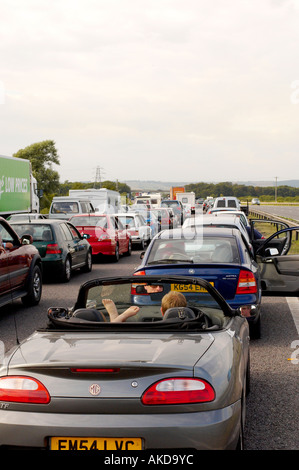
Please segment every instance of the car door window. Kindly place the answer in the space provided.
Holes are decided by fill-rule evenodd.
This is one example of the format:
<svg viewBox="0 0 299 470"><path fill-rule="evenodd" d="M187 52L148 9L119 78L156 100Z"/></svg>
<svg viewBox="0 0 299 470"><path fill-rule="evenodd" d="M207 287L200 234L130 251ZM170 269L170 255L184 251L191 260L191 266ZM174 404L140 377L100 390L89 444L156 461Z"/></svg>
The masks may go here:
<svg viewBox="0 0 299 470"><path fill-rule="evenodd" d="M63 223L59 225L61 226L60 227L64 240L68 241L72 240L72 235L67 225Z"/></svg>
<svg viewBox="0 0 299 470"><path fill-rule="evenodd" d="M76 228L69 224L67 224L67 226L71 234L72 238L72 239L77 240L75 239L79 239L81 238L79 233Z"/></svg>
<svg viewBox="0 0 299 470"><path fill-rule="evenodd" d="M269 249L272 248L278 250L278 254L284 254L287 248L290 235L288 231L284 232L283 230L289 226L285 223L273 220L250 220L251 232L251 241L255 254L265 255L265 248ZM265 244L269 238L269 243Z"/></svg>
<svg viewBox="0 0 299 470"><path fill-rule="evenodd" d="M19 240L9 226L4 223L0 223L0 234L2 241L6 243L11 242L14 248L6 252L6 256L8 260L7 268L10 276L10 289L15 289L20 287L24 285L25 280L28 273L30 262L29 260L30 256L25 252L27 251L24 245L20 245Z"/></svg>
<svg viewBox="0 0 299 470"><path fill-rule="evenodd" d="M250 223L251 227L254 229L252 235L253 239L257 239L257 236L254 231L255 230L261 234L263 238L263 239L267 239L275 233L289 227L286 223L280 222L273 220L251 220Z"/></svg>
<svg viewBox="0 0 299 470"><path fill-rule="evenodd" d="M299 227L294 228L288 228L267 240L257 253L257 261L260 267L263 292L265 293L270 292L277 295L299 295ZM283 241L283 244L277 244L279 242ZM272 243L276 242L276 246Z"/></svg>
<svg viewBox="0 0 299 470"><path fill-rule="evenodd" d="M9 242L13 244L15 244L15 241L12 235L12 234L9 233L3 225L0 225L0 235L2 242Z"/></svg>

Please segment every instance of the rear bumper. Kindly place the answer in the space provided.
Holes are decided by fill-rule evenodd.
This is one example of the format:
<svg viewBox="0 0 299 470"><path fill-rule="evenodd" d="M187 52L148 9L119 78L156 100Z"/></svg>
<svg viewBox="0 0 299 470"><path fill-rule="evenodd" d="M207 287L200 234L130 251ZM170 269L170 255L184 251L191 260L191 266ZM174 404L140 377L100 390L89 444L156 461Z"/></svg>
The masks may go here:
<svg viewBox="0 0 299 470"><path fill-rule="evenodd" d="M91 244L92 252L93 255L100 255L98 254L106 255L110 256L115 254L115 249L116 243L114 243L102 241L103 242L93 242L89 244Z"/></svg>
<svg viewBox="0 0 299 470"><path fill-rule="evenodd" d="M151 449L167 448L180 449L185 448L199 450L209 450L216 449L223 450L236 448L239 435L241 405L239 401L234 404L219 410L191 413L169 413L137 415L132 414L128 415L123 414L115 415L88 415L55 413L40 413L20 412L0 410L0 451L2 446L31 447L49 450L50 436L67 437L114 437L125 438L142 437L144 444L144 450Z"/></svg>

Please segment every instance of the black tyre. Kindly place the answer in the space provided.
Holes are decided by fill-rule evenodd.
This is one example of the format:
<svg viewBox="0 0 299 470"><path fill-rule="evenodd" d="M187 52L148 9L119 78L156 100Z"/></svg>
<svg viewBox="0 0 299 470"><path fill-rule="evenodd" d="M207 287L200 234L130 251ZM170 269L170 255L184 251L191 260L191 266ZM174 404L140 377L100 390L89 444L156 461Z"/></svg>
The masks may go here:
<svg viewBox="0 0 299 470"><path fill-rule="evenodd" d="M132 251L132 244L130 239L128 243L128 249L126 253L125 251L125 255L127 256L130 256Z"/></svg>
<svg viewBox="0 0 299 470"><path fill-rule="evenodd" d="M86 258L86 263L84 267L82 269L83 272L91 272L92 268L92 255L90 251L88 251Z"/></svg>
<svg viewBox="0 0 299 470"><path fill-rule="evenodd" d="M115 249L115 254L113 256L113 260L116 262L118 262L120 257L119 250L119 246L117 242Z"/></svg>
<svg viewBox="0 0 299 470"><path fill-rule="evenodd" d="M63 269L63 271L61 275L61 281L66 283L70 281L71 275L71 261L69 257L67 257L64 264Z"/></svg>
<svg viewBox="0 0 299 470"><path fill-rule="evenodd" d="M260 339L261 335L261 318L259 315L259 317L256 322L256 323L250 325L250 338L253 339Z"/></svg>

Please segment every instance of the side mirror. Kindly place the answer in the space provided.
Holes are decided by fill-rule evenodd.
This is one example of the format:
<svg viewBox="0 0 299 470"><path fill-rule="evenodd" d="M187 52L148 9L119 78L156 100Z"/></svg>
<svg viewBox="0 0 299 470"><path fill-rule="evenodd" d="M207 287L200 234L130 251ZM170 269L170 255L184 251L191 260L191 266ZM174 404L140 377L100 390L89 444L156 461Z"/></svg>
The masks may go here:
<svg viewBox="0 0 299 470"><path fill-rule="evenodd" d="M243 317L253 317L256 315L257 311L256 306L252 305L241 305L237 310L238 314L242 316Z"/></svg>
<svg viewBox="0 0 299 470"><path fill-rule="evenodd" d="M83 233L82 235L81 233L82 238L85 239L89 239L90 238L90 234Z"/></svg>

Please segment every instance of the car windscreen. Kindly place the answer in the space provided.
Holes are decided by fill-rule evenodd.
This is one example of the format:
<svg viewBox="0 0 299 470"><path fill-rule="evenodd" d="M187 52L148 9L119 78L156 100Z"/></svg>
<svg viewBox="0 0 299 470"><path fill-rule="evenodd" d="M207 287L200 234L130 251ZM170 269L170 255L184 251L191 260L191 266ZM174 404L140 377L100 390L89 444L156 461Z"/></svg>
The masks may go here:
<svg viewBox="0 0 299 470"><path fill-rule="evenodd" d="M118 220L121 222L124 227L127 226L130 228L135 227L135 221L134 217L130 216L118 216Z"/></svg>
<svg viewBox="0 0 299 470"><path fill-rule="evenodd" d="M235 200L228 200L227 203L227 207L231 207L235 208L237 207L236 202Z"/></svg>
<svg viewBox="0 0 299 470"><path fill-rule="evenodd" d="M52 228L50 224L36 224L30 223L28 224L14 224L13 227L14 229L20 237L25 234L33 235L32 236L33 238L33 242L45 241L49 241L53 240L53 235Z"/></svg>
<svg viewBox="0 0 299 470"><path fill-rule="evenodd" d="M79 211L79 207L77 202L73 201L69 202L54 202L52 205L51 209L51 213L78 213Z"/></svg>
<svg viewBox="0 0 299 470"><path fill-rule="evenodd" d="M146 264L151 264L180 262L199 263L240 263L239 253L235 237L219 237L215 236L211 237L198 237L194 236L189 238L173 239L156 239L152 247Z"/></svg>
<svg viewBox="0 0 299 470"><path fill-rule="evenodd" d="M94 216L81 216L77 217L74 217L70 219L70 221L73 225L78 226L93 226L93 227L97 226L101 228L107 228L107 218L104 216L98 216L100 217Z"/></svg>
<svg viewBox="0 0 299 470"><path fill-rule="evenodd" d="M180 330L186 328L205 329L213 327L222 328L226 322L233 314L231 309L210 283L204 280L196 280L172 275L166 282L160 277L153 281L151 276L134 276L128 283L124 279L113 282L89 281L81 287L77 301L71 312L58 308L49 309L48 315L52 321L64 326L80 328L92 327L103 328L107 326L126 325L127 329L138 324L138 328L149 330L169 327L169 321L173 330Z"/></svg>
<svg viewBox="0 0 299 470"><path fill-rule="evenodd" d="M161 204L162 207L169 207L175 209L181 208L180 207L180 206L178 202L176 201L166 201Z"/></svg>

